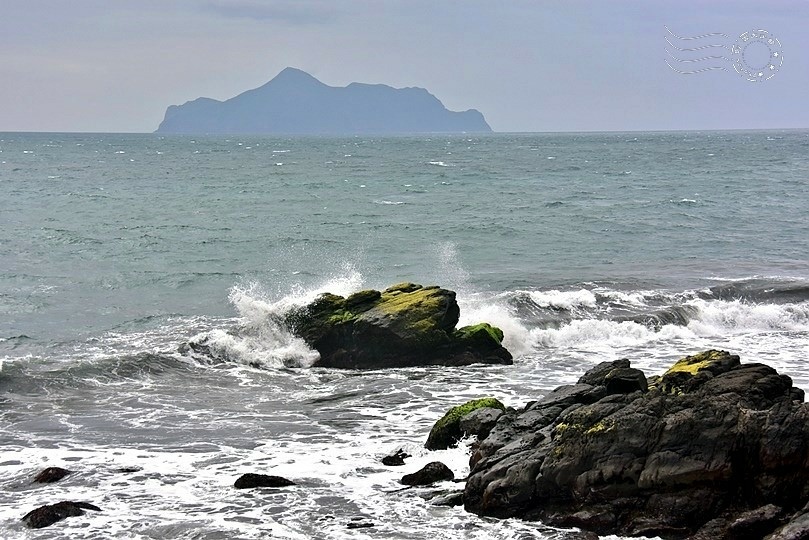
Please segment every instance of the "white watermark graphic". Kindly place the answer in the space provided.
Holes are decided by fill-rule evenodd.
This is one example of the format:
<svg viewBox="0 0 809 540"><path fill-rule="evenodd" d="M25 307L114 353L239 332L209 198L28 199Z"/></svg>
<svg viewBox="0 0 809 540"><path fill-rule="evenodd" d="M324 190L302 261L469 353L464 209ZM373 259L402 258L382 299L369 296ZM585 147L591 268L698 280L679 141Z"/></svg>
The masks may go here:
<svg viewBox="0 0 809 540"><path fill-rule="evenodd" d="M672 31L665 25L665 63L675 72L685 75L692 75L719 70L730 72L734 71L746 80L753 82L761 82L771 79L779 71L783 64L782 46L779 39L766 30L761 29L745 32L734 38L723 33L711 33L694 36L679 36Z"/></svg>

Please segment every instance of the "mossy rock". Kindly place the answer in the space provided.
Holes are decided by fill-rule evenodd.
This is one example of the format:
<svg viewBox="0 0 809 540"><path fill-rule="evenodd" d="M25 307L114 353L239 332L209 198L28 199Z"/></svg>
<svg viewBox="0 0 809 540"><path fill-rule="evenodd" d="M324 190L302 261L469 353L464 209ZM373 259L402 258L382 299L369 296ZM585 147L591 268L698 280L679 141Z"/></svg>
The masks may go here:
<svg viewBox="0 0 809 540"><path fill-rule="evenodd" d="M403 282L391 286L385 289L383 293L396 293L401 292L408 293L423 288L422 286L411 282Z"/></svg>
<svg viewBox="0 0 809 540"><path fill-rule="evenodd" d="M461 313L453 291L434 286L425 287L406 281L381 291L364 289L345 298L325 292L308 305L294 310L285 316L285 323L291 331L320 353L321 357L316 365L327 367L362 368L398 367L439 364L450 365L467 365L475 363L511 364L512 357L501 344L503 337L502 331L485 323L454 330Z"/></svg>
<svg viewBox="0 0 809 540"><path fill-rule="evenodd" d="M709 350L680 359L660 377L655 386L664 393L675 394L686 392L697 386L706 379L726 372L740 365L740 358L736 355L731 355L728 351Z"/></svg>
<svg viewBox="0 0 809 540"><path fill-rule="evenodd" d="M504 339L504 335L502 330L487 323L480 323L475 325L466 326L458 329L454 332L453 337L457 340L472 346L485 347L499 347Z"/></svg>
<svg viewBox="0 0 809 540"><path fill-rule="evenodd" d="M464 435L460 428L460 420L464 417L477 409L486 408L493 408L505 411L505 406L493 396L469 401L461 405L452 408L440 419L435 423L429 434L425 447L430 450L446 449L456 445L457 443Z"/></svg>
<svg viewBox="0 0 809 540"><path fill-rule="evenodd" d="M355 313L359 313L371 308L381 297L381 293L376 290L362 290L345 298L344 303L345 308Z"/></svg>

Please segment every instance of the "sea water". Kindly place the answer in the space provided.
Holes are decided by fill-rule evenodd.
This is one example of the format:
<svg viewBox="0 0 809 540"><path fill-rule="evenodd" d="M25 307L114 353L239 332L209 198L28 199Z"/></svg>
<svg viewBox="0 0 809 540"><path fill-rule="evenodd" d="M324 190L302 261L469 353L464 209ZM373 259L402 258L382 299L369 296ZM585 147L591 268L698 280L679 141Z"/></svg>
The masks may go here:
<svg viewBox="0 0 809 540"><path fill-rule="evenodd" d="M809 131L450 135L387 137L228 137L89 134L0 134L0 529L4 538L173 538L192 539L311 538L554 539L566 534L537 523L483 518L427 502L434 492L463 484L400 491L399 478L432 460L445 461L460 479L468 473L468 446L431 453L422 448L431 425L450 407L475 397L494 396L513 408L539 398L558 385L571 383L596 363L626 357L651 376L684 355L715 347L773 366L809 391ZM432 367L362 371L312 368L318 354L275 322L285 311L328 291L340 295L408 280L457 290L462 324L488 321L503 328L514 366ZM18 520L34 507L60 500L83 500L103 508L33 533ZM298 484L284 489L234 490L233 481L245 471L282 475ZM62 466L75 472L55 485L31 485L32 475L46 466ZM218 360L178 352L182 343L203 337L221 354ZM403 468L383 467L379 458L402 447L413 456ZM373 524L373 528L349 529L351 523Z"/></svg>

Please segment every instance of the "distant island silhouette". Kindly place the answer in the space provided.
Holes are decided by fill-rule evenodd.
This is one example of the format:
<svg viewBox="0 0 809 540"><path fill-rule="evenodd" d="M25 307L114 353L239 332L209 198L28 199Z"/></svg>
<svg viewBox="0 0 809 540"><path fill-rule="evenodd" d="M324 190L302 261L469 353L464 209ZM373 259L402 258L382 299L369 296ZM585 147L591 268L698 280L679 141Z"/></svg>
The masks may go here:
<svg viewBox="0 0 809 540"><path fill-rule="evenodd" d="M263 86L245 92L225 101L202 97L181 105L170 105L156 133L203 134L378 134L444 132L492 132L481 112L473 109L462 112L449 111L439 100L425 89L414 87L398 89L382 84L352 83L345 87L328 86L302 70L288 67Z"/></svg>

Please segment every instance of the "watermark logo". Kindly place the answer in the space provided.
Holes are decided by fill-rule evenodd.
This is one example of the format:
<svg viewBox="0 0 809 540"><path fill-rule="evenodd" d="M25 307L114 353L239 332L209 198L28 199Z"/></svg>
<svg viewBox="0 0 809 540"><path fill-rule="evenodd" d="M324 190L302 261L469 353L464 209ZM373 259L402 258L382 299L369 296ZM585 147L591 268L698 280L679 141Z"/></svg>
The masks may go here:
<svg viewBox="0 0 809 540"><path fill-rule="evenodd" d="M665 62L672 70L680 74L691 75L717 70L734 72L750 82L762 82L770 79L779 71L783 64L782 46L779 39L766 30L761 29L744 32L735 39L723 33L712 33L695 36L679 36L672 31L665 25Z"/></svg>

